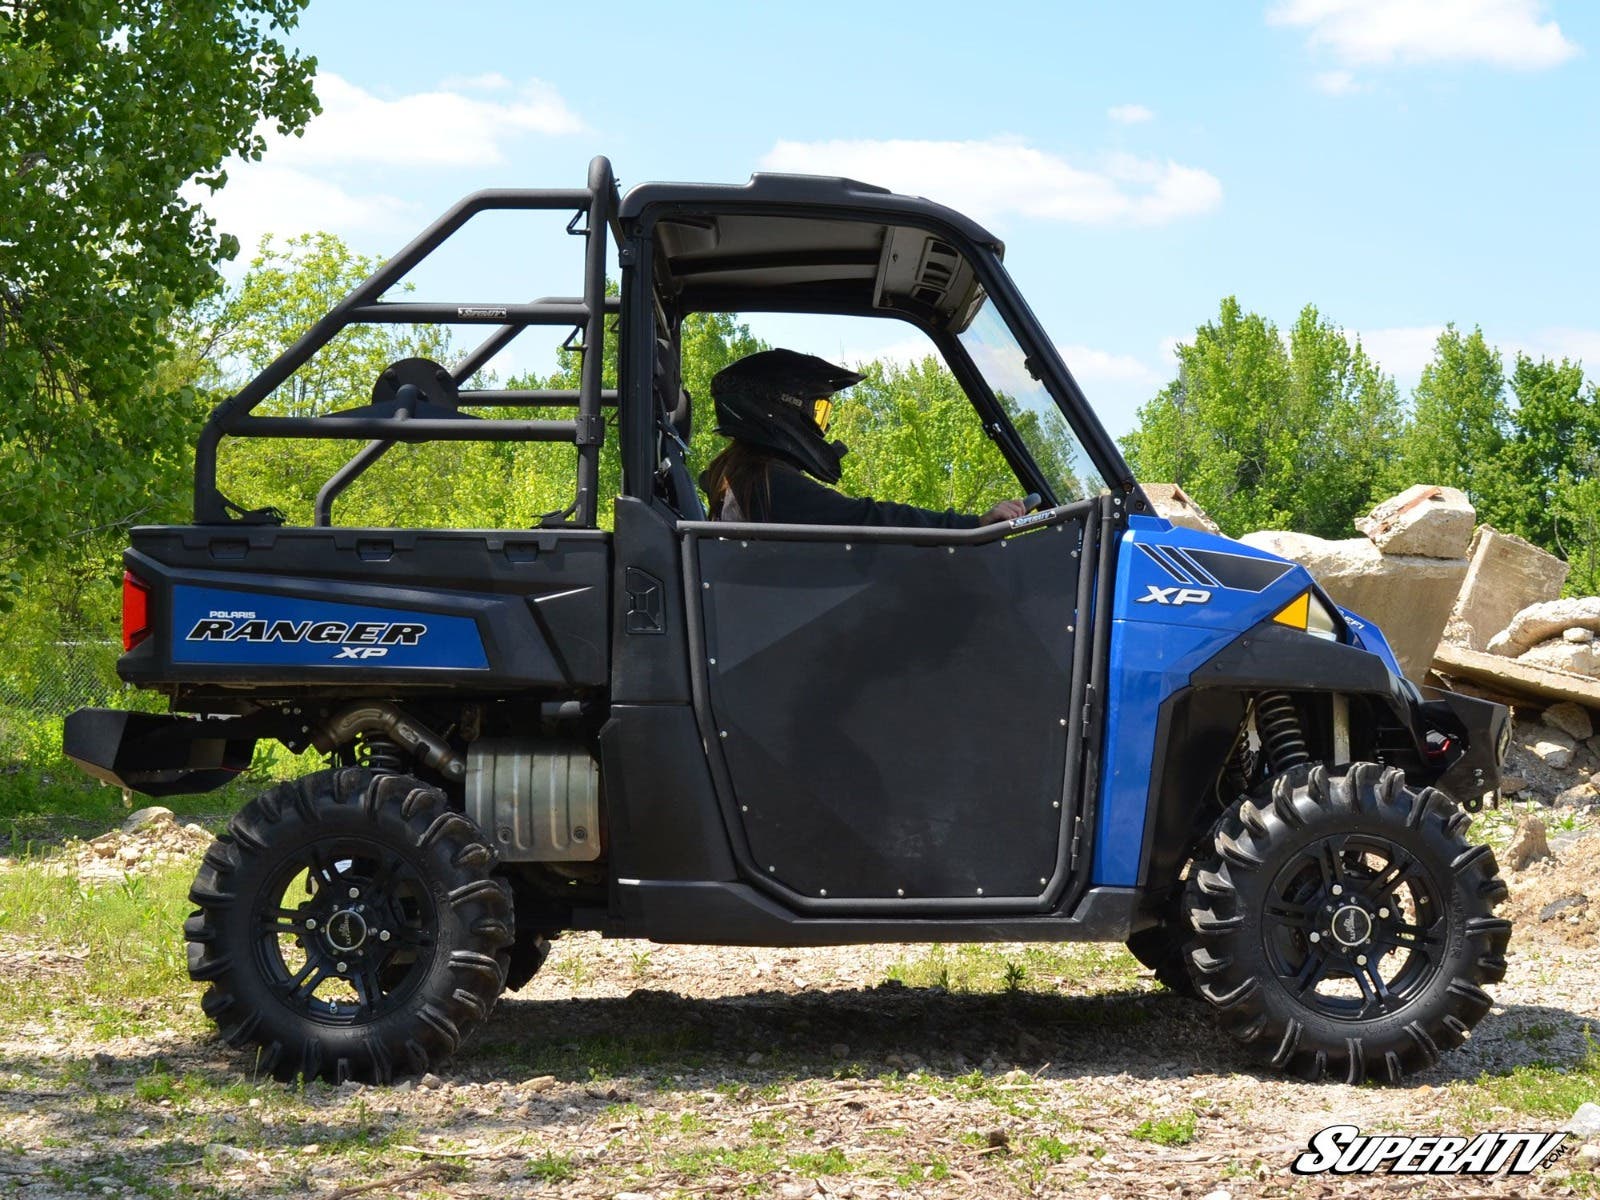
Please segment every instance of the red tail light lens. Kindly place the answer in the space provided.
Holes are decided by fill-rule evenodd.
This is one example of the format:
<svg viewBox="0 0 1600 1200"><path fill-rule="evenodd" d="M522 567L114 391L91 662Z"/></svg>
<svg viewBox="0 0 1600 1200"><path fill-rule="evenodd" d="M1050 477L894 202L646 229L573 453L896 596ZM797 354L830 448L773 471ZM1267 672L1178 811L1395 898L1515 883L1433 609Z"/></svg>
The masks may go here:
<svg viewBox="0 0 1600 1200"><path fill-rule="evenodd" d="M129 651L150 635L149 610L149 586L131 572L125 572L123 583L122 624L122 639L124 651Z"/></svg>

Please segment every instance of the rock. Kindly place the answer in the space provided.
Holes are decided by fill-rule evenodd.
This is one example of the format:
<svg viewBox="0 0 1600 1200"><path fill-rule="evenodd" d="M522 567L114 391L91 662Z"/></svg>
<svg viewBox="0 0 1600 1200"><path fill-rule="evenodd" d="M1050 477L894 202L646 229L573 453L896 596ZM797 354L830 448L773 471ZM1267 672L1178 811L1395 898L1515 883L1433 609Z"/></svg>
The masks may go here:
<svg viewBox="0 0 1600 1200"><path fill-rule="evenodd" d="M203 1153L205 1158L215 1161L225 1161L239 1163L254 1163L254 1156L242 1148L223 1143L211 1143L205 1146Z"/></svg>
<svg viewBox="0 0 1600 1200"><path fill-rule="evenodd" d="M1219 1188L1212 1191L1203 1196L1200 1200L1232 1200L1232 1195L1228 1190Z"/></svg>
<svg viewBox="0 0 1600 1200"><path fill-rule="evenodd" d="M1531 741L1522 743L1524 747L1545 765L1556 770L1565 769L1571 764L1575 749L1575 742L1569 735L1541 725L1533 732Z"/></svg>
<svg viewBox="0 0 1600 1200"><path fill-rule="evenodd" d="M850 1047L844 1043L835 1043L831 1045L830 1050L832 1057L839 1059L847 1058L850 1054Z"/></svg>
<svg viewBox="0 0 1600 1200"><path fill-rule="evenodd" d="M1450 619L1449 633L1452 639L1476 650L1484 650L1490 638L1510 624L1516 614L1531 605L1557 599L1568 574L1569 564L1516 536L1499 532L1486 524L1478 526L1467 552L1468 568Z"/></svg>
<svg viewBox="0 0 1600 1200"><path fill-rule="evenodd" d="M175 824L173 811L163 806L149 806L135 811L126 818L121 829L127 833L133 833L149 827L169 827Z"/></svg>
<svg viewBox="0 0 1600 1200"><path fill-rule="evenodd" d="M1486 649L1491 653L1514 657L1548 639L1563 639L1566 629L1577 627L1600 630L1600 595L1552 600L1531 605L1517 612L1504 629L1489 640Z"/></svg>
<svg viewBox="0 0 1600 1200"><path fill-rule="evenodd" d="M418 1090L438 1090L444 1086L444 1081L434 1073L428 1072L415 1082Z"/></svg>
<svg viewBox="0 0 1600 1200"><path fill-rule="evenodd" d="M1586 1102L1581 1104L1570 1119L1561 1128L1566 1131L1587 1138L1600 1136L1600 1105L1593 1102Z"/></svg>
<svg viewBox="0 0 1600 1200"><path fill-rule="evenodd" d="M1592 804L1597 796L1597 791L1586 781L1562 790L1554 798L1553 802L1554 806L1575 807L1586 807Z"/></svg>
<svg viewBox="0 0 1600 1200"><path fill-rule="evenodd" d="M1141 488L1156 513L1176 526L1220 535L1221 530L1203 509L1176 484L1156 483L1142 483Z"/></svg>
<svg viewBox="0 0 1600 1200"><path fill-rule="evenodd" d="M1586 908L1588 903L1588 897L1582 893L1571 893L1560 897L1546 905L1540 910L1539 919L1542 922L1550 921L1579 909Z"/></svg>
<svg viewBox="0 0 1600 1200"><path fill-rule="evenodd" d="M1421 680L1430 665L1467 568L1467 561L1384 554L1367 538L1332 541L1281 530L1245 534L1239 542L1301 563L1338 603L1381 628L1407 677Z"/></svg>
<svg viewBox="0 0 1600 1200"><path fill-rule="evenodd" d="M1564 630L1562 636L1563 640L1575 644L1587 644L1595 641L1595 632L1589 629L1580 627L1575 627Z"/></svg>
<svg viewBox="0 0 1600 1200"><path fill-rule="evenodd" d="M1003 1148L1009 1146L1010 1142L1009 1135L1003 1128L991 1128L985 1135L987 1145L991 1148Z"/></svg>
<svg viewBox="0 0 1600 1200"><path fill-rule="evenodd" d="M747 1065L759 1065L764 1059L764 1055L759 1052L752 1052L747 1056L746 1061Z"/></svg>
<svg viewBox="0 0 1600 1200"><path fill-rule="evenodd" d="M1600 675L1600 651L1594 643L1582 644L1571 643L1561 639L1549 639L1524 652L1517 658L1517 662L1589 677Z"/></svg>
<svg viewBox="0 0 1600 1200"><path fill-rule="evenodd" d="M1533 862L1552 858L1548 843L1546 826L1538 816L1527 816L1520 822L1508 851L1508 865L1512 871L1522 871Z"/></svg>
<svg viewBox="0 0 1600 1200"><path fill-rule="evenodd" d="M1454 488L1418 484L1381 503L1354 523L1384 554L1460 560L1466 556L1475 521L1475 511L1464 493Z"/></svg>
<svg viewBox="0 0 1600 1200"><path fill-rule="evenodd" d="M1587 710L1578 704L1570 702L1564 702L1552 706L1543 713L1542 719L1545 724L1566 733L1574 739L1581 741L1593 736L1594 731L1592 721Z"/></svg>
<svg viewBox="0 0 1600 1200"><path fill-rule="evenodd" d="M1518 775L1504 772L1501 776L1501 792L1506 795L1512 795L1522 792L1528 788L1527 780Z"/></svg>

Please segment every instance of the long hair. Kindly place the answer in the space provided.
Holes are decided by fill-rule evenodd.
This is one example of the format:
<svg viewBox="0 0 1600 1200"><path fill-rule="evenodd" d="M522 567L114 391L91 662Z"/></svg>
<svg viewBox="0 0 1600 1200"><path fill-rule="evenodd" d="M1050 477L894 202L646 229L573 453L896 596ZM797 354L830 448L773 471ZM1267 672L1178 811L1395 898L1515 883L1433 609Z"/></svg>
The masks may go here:
<svg viewBox="0 0 1600 1200"><path fill-rule="evenodd" d="M763 519L771 508L770 472L773 456L770 451L736 439L711 461L700 480L709 500L709 512L712 519L720 519L724 500L730 494L746 520Z"/></svg>

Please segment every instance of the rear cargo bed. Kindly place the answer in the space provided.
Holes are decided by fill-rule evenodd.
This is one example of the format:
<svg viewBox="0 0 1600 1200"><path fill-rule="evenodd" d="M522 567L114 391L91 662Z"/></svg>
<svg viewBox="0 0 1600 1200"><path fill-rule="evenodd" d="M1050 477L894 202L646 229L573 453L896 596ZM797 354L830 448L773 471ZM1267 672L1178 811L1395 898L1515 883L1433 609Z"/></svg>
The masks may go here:
<svg viewBox="0 0 1600 1200"><path fill-rule="evenodd" d="M477 693L570 692L605 686L609 674L609 533L596 530L447 531L381 529L187 526L135 528L124 566L148 589L148 633L118 662L121 678L136 684L181 684L189 695L248 687L254 697L331 690L398 692L445 689Z"/></svg>

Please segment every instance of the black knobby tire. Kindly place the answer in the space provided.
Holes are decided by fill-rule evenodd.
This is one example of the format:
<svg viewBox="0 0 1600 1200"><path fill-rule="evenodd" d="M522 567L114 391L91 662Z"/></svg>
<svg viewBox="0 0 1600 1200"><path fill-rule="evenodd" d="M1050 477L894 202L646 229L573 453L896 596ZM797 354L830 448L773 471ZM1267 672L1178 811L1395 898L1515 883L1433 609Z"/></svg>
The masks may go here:
<svg viewBox="0 0 1600 1200"><path fill-rule="evenodd" d="M1441 1052L1461 1044L1492 1004L1482 986L1502 980L1511 922L1493 917L1494 907L1508 894L1489 846L1473 846L1463 837L1471 819L1437 789L1409 789L1400 770L1361 762L1338 770L1300 768L1274 781L1269 799L1243 799L1228 810L1187 885L1186 904L1194 934L1188 950L1188 967L1200 993L1217 1011L1224 1027L1282 1068L1313 1080L1330 1074L1356 1084L1369 1076L1390 1082L1437 1062Z"/></svg>
<svg viewBox="0 0 1600 1200"><path fill-rule="evenodd" d="M444 793L413 778L352 768L320 772L277 786L246 806L207 851L189 897L199 908L185 923L190 978L209 985L201 1004L231 1046L259 1048L254 1068L288 1081L296 1077L387 1082L398 1072L422 1073L452 1055L470 1028L487 1017L503 988L506 951L515 936L510 889L491 875L498 857L474 823L448 807Z"/></svg>
<svg viewBox="0 0 1600 1200"><path fill-rule="evenodd" d="M1159 923L1135 933L1128 938L1126 946L1135 959L1153 972L1157 981L1176 994L1189 998L1196 998L1198 994L1187 967L1186 948L1192 936L1185 911L1183 890L1181 883L1161 905L1162 919Z"/></svg>

